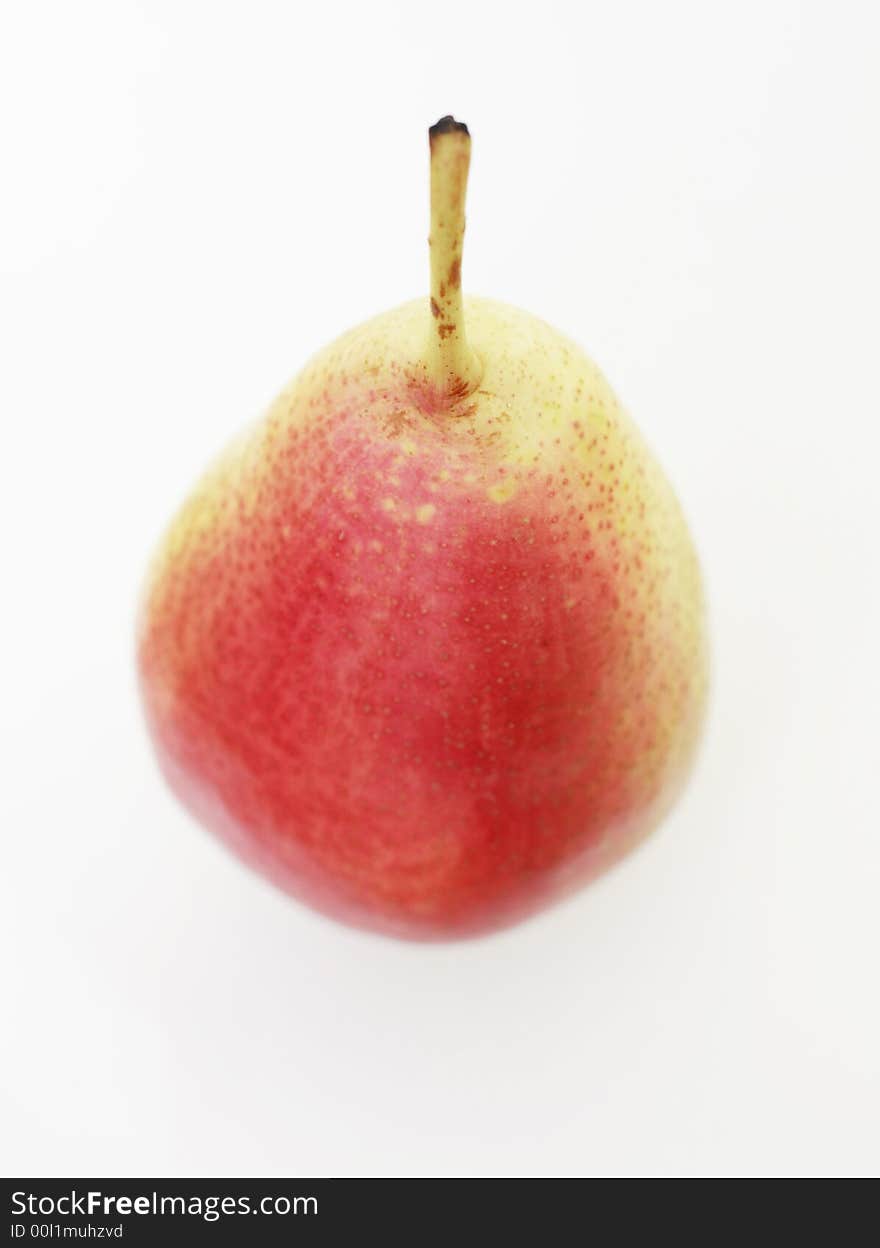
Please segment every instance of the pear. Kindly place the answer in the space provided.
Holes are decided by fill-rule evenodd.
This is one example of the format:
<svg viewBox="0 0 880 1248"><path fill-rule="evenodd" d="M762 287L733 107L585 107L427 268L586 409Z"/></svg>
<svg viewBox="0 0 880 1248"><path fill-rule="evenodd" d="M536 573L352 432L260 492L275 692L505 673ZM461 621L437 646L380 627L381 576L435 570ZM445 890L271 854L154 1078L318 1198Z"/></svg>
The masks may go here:
<svg viewBox="0 0 880 1248"><path fill-rule="evenodd" d="M673 491L597 367L570 341L538 319L499 302L461 296L461 265L470 140L467 127L447 116L430 129L430 299L408 303L349 332L314 358L273 404L260 424L216 462L181 509L154 559L139 617L138 662L148 722L164 773L186 806L245 859L295 897L346 922L406 938L441 939L481 933L512 923L591 880L647 835L677 795L694 754L705 699L707 666L703 600L697 558Z"/></svg>

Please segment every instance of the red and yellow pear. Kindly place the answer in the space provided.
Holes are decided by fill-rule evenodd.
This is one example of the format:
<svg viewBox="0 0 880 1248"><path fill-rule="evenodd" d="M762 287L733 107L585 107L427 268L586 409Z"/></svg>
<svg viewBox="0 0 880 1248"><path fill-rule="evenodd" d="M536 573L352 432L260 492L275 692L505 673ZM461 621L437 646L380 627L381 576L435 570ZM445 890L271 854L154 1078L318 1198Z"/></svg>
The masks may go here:
<svg viewBox="0 0 880 1248"><path fill-rule="evenodd" d="M461 264L470 140L466 127L446 117L431 130L431 293L348 332L311 361L255 428L215 463L176 517L154 561L139 620L138 660L149 725L164 772L184 803L246 859L294 896L346 921L400 936L437 939L484 932L518 920L591 879L643 839L670 805L685 778L699 732L706 685L704 614L698 563L674 492L596 366L573 343L535 317L497 302L461 296Z"/></svg>

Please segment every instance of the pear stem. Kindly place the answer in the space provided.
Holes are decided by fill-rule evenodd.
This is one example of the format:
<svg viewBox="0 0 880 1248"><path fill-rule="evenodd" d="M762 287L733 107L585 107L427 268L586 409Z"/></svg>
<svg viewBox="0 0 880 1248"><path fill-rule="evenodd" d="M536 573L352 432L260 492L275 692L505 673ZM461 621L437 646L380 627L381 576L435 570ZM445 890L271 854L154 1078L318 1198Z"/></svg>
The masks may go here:
<svg viewBox="0 0 880 1248"><path fill-rule="evenodd" d="M453 401L472 393L479 384L482 368L466 339L461 288L461 265L465 223L465 201L470 158L471 143L467 126L447 115L429 129L431 205L430 247L432 332L429 341L426 361L430 377L438 392Z"/></svg>

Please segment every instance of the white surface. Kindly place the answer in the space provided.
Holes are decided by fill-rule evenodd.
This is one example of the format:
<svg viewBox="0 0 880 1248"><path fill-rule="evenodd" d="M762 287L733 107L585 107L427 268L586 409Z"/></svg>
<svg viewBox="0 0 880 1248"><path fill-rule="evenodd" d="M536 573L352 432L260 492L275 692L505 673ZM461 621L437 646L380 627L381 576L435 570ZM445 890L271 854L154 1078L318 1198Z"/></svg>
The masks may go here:
<svg viewBox="0 0 880 1248"><path fill-rule="evenodd" d="M112 3L5 4L0 22L0 330L4 432L2 697L7 771L0 792L5 857L0 896L4 1024L0 1046L2 1173L307 1174L876 1173L880 1165L880 1014L877 967L880 938L880 600L880 332L878 8L870 3L641 4ZM704 559L713 613L714 704L702 762L685 799L650 845L590 891L530 923L483 942L434 947L399 945L332 925L274 893L198 830L161 786L142 730L132 671L132 611L148 551L205 460L324 342L363 317L427 289L426 125L453 110L474 132L465 288L527 306L580 340L605 370L679 487Z"/></svg>

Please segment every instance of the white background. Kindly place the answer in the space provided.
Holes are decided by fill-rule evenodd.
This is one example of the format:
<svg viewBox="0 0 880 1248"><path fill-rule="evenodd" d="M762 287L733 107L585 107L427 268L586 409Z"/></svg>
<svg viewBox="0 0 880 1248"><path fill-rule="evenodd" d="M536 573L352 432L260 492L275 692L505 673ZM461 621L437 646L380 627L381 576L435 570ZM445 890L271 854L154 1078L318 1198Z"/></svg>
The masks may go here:
<svg viewBox="0 0 880 1248"><path fill-rule="evenodd" d="M871 3L323 3L12 3L0 18L0 408L3 424L2 801L0 1170L9 1174L738 1174L878 1172L880 1104L880 663L880 328L878 8ZM241 867L187 818L161 785L142 728L131 662L134 605L147 556L178 501L206 461L320 345L362 318L427 290L427 125L452 110L474 133L465 286L537 312L585 344L643 428L682 495L704 561L712 609L714 696L704 752L686 797L649 845L589 891L521 927L476 943L412 947L342 928L303 910Z"/></svg>

